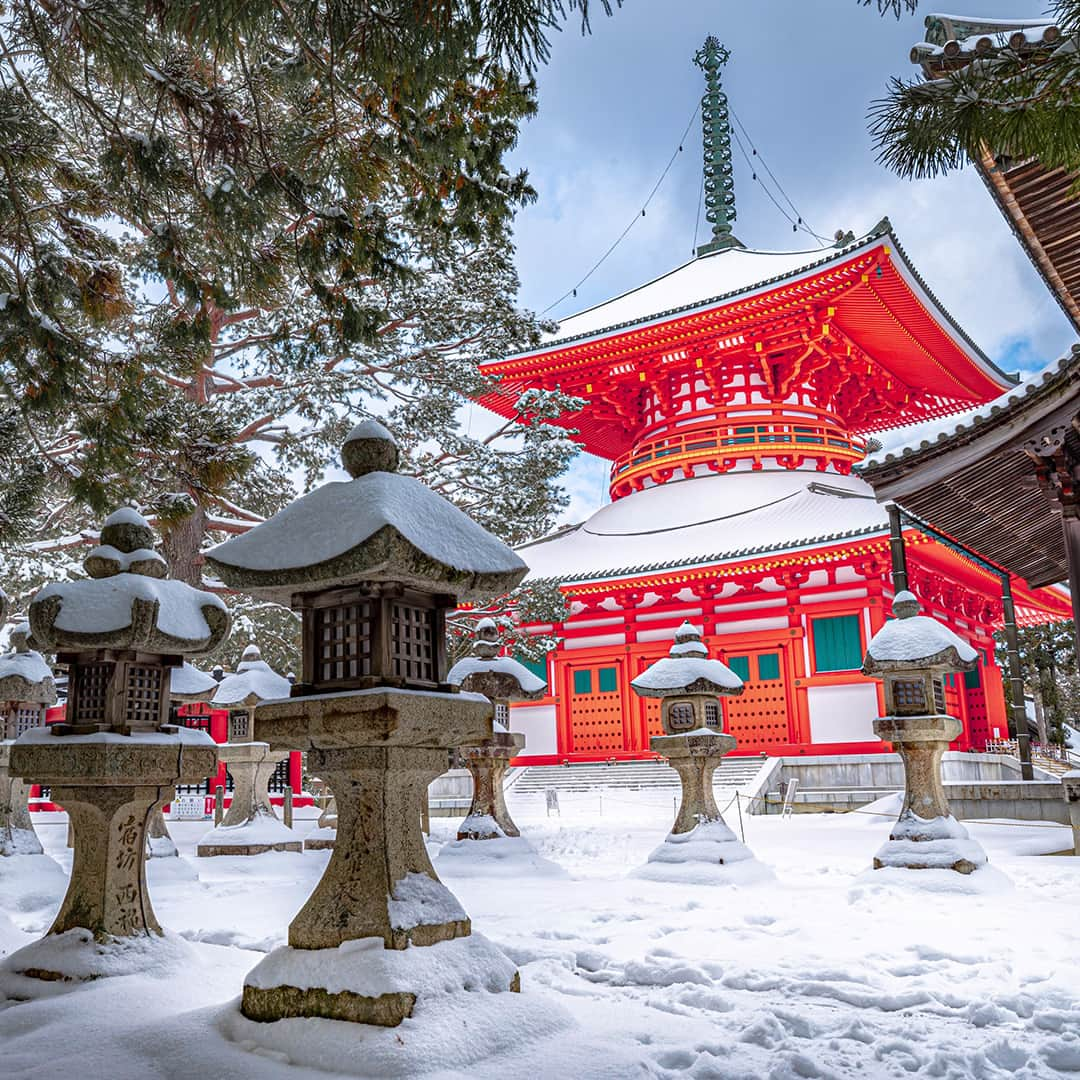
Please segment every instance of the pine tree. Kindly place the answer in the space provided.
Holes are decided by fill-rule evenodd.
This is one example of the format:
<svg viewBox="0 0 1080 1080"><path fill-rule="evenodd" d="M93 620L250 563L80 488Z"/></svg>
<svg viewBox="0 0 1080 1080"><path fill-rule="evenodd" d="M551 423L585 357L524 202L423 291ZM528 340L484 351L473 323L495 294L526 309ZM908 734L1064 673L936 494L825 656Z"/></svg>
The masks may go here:
<svg viewBox="0 0 1080 1080"><path fill-rule="evenodd" d="M935 176L979 159L986 148L999 157L1035 158L1046 168L1080 169L1080 50L1080 0L1054 0L1050 17L1062 32L1056 44L1014 50L1010 45L995 46L968 63L930 80L893 78L884 98L874 103L871 113L871 129L881 161L905 178Z"/></svg>
<svg viewBox="0 0 1080 1080"><path fill-rule="evenodd" d="M1063 744L1066 724L1074 725L1080 712L1080 671L1077 666L1074 629L1071 619L1051 623L1019 628L1018 636L1022 678L1026 692L1036 698L1042 708L1050 741ZM995 634L997 661L1004 671L1007 667L1003 631ZM1009 682L1005 681L1006 704L1009 704Z"/></svg>
<svg viewBox="0 0 1080 1080"><path fill-rule="evenodd" d="M203 545L256 523L320 477L352 419L375 411L399 434L409 469L512 542L543 532L564 497L556 481L576 447L543 420L580 404L556 392L528 394L517 420L468 424L467 400L488 388L476 364L537 343L536 318L516 310L510 227L514 210L533 196L523 173L510 175L502 161L536 102L529 68L547 55L547 32L572 10L589 19L586 2L286 4L190 5L158 2L148 10L111 2L42 5L26 0L0 12L0 248L0 365L10 433L0 422L0 458L11 465L10 493L0 500L0 542L21 530L37 539L3 567L15 593L25 596L46 576L81 573L79 549L103 511L123 499L143 505L158 525L174 575L198 583ZM296 626L280 609L240 599L235 650L256 632L271 662L287 666Z"/></svg>

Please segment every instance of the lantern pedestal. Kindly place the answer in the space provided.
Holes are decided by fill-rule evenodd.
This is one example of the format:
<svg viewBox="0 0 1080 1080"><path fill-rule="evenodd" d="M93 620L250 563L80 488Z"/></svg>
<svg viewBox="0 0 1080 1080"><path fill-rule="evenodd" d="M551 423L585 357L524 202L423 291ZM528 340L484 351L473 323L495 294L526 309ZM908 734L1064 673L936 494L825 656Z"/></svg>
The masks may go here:
<svg viewBox="0 0 1080 1080"><path fill-rule="evenodd" d="M278 764L288 756L288 752L274 751L264 742L223 743L219 748L219 760L226 764L234 782L233 798L221 824L202 837L195 852L199 858L223 855L248 856L270 851L302 851L303 845L293 832L276 817L269 798L269 782Z"/></svg>
<svg viewBox="0 0 1080 1080"><path fill-rule="evenodd" d="M411 1015L416 1000L433 978L424 965L448 963L453 972L460 953L462 989L472 981L468 971L477 951L489 950L500 990L517 990L517 972L501 953L480 937L467 944L472 924L452 893L439 881L425 849L420 816L430 782L445 771L448 749L491 738L492 705L475 695L376 688L352 693L301 697L259 706L255 712L256 733L276 748L307 750L310 770L325 778L335 795L338 814L336 843L323 877L289 928L289 947L274 951L248 975L240 1007L246 1018L266 1022L292 1017L320 1017L393 1027ZM360 960L356 982L336 980L331 974L352 955ZM362 978L365 962L368 969L391 972L386 983ZM387 950L410 953L408 960L381 956ZM439 952L423 955L432 946Z"/></svg>
<svg viewBox="0 0 1080 1080"><path fill-rule="evenodd" d="M57 737L42 729L33 742L19 741L11 750L11 769L18 775L51 786L53 799L66 809L74 829L74 849L71 876L66 896L49 932L49 936L84 927L99 941L163 933L154 914L145 879L145 853L148 823L152 813L174 797L177 782L196 782L216 768L216 749L208 738L191 738L198 733L163 732L134 736L102 735ZM32 954L38 944L27 946L27 967L19 967L16 952L4 967L44 979L67 977L33 967Z"/></svg>
<svg viewBox="0 0 1080 1080"><path fill-rule="evenodd" d="M902 758L905 774L904 804L889 840L875 855L873 868L948 869L967 875L987 863L985 852L952 815L941 779L941 760L949 745L962 731L962 722L948 715L888 716L874 721L874 732L881 740L891 743Z"/></svg>
<svg viewBox="0 0 1080 1080"><path fill-rule="evenodd" d="M1074 845L1074 854L1080 856L1080 770L1073 770L1062 776L1062 783L1065 799L1069 809Z"/></svg>
<svg viewBox="0 0 1080 1080"><path fill-rule="evenodd" d="M1 740L0 745L0 856L27 855L43 855L43 847L34 829L28 808L29 785L10 771L10 762L13 740Z"/></svg>
<svg viewBox="0 0 1080 1080"><path fill-rule="evenodd" d="M634 872L636 876L657 880L689 881L699 879L703 863L708 867L705 875L722 879L712 873L713 869L746 862L765 875L769 872L757 863L751 851L726 824L715 801L712 782L714 774L724 755L736 747L736 739L724 732L700 731L690 734L657 736L650 739L650 748L667 758L668 764L678 772L681 784L681 801L674 825L664 842L651 852L646 865Z"/></svg>
<svg viewBox="0 0 1080 1080"><path fill-rule="evenodd" d="M473 794L470 809L457 834L457 840L482 840L521 836L509 813L504 799L503 782L509 761L520 753L526 743L524 735L508 732L496 732L492 738L477 746L467 746L459 749L458 756L472 776Z"/></svg>
<svg viewBox="0 0 1080 1080"><path fill-rule="evenodd" d="M338 817L335 798L331 790L329 798L317 821L317 827L304 839L304 850L332 850L335 844Z"/></svg>

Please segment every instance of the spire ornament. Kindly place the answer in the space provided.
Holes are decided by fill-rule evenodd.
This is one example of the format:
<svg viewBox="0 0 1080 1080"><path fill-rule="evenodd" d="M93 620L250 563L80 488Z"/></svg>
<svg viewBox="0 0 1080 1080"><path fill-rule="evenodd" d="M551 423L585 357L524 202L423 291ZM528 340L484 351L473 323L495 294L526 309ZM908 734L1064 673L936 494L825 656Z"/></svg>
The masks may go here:
<svg viewBox="0 0 1080 1080"><path fill-rule="evenodd" d="M743 246L732 233L732 223L736 217L730 122L727 96L721 87L721 70L730 57L730 51L715 37L710 35L695 55L694 62L706 74L706 90L701 102L704 167L704 197L707 221L712 225L712 239L696 249L699 256Z"/></svg>

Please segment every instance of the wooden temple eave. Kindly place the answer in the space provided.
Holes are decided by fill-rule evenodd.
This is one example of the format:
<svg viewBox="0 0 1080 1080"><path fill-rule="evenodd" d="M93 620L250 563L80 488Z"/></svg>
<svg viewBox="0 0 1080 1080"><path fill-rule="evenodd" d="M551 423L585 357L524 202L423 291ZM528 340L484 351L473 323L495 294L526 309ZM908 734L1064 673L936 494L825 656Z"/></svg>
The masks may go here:
<svg viewBox="0 0 1080 1080"><path fill-rule="evenodd" d="M1080 202L1073 192L1079 177L1062 169L1046 169L1035 160L1009 166L1000 166L986 149L977 163L977 169L1027 253L1072 324L1080 331Z"/></svg>

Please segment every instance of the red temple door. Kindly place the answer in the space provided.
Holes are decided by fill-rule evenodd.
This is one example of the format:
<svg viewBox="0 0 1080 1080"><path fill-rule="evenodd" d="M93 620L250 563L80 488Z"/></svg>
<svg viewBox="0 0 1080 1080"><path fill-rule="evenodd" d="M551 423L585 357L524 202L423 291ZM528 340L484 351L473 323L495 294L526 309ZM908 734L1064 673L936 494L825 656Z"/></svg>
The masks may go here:
<svg viewBox="0 0 1080 1080"><path fill-rule="evenodd" d="M723 661L744 680L743 695L723 699L725 730L737 739L739 751L758 751L792 743L788 685L790 681L790 645L783 641L774 646L744 650L731 647Z"/></svg>
<svg viewBox="0 0 1080 1080"><path fill-rule="evenodd" d="M559 750L577 755L602 755L622 752L626 747L626 727L624 723L623 692L623 660L616 658L568 663L563 669L563 688L568 706L569 746Z"/></svg>

